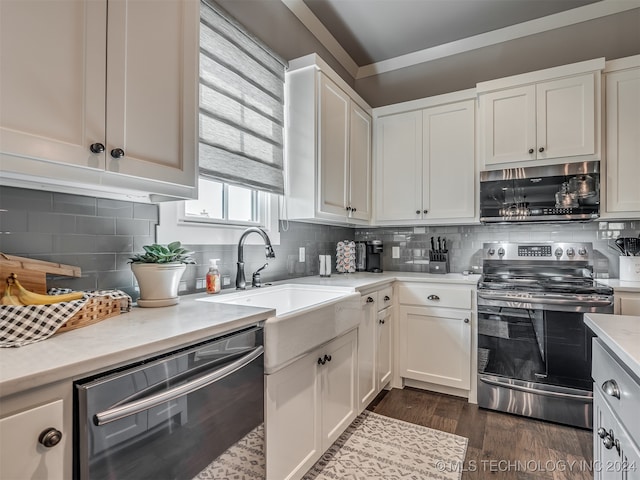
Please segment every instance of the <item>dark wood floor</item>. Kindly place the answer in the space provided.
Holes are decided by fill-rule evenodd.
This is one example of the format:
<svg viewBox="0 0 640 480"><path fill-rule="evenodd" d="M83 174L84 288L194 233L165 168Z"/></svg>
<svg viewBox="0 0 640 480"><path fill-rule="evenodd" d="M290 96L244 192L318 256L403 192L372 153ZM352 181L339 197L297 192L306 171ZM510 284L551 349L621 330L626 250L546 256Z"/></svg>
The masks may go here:
<svg viewBox="0 0 640 480"><path fill-rule="evenodd" d="M590 470L592 459L592 432L585 430L482 409L468 403L466 399L434 393L412 388L405 388L382 392L368 408L375 413L459 435L469 439L462 480L486 479L515 480L542 479L550 480L579 479L593 479L593 474Z"/></svg>

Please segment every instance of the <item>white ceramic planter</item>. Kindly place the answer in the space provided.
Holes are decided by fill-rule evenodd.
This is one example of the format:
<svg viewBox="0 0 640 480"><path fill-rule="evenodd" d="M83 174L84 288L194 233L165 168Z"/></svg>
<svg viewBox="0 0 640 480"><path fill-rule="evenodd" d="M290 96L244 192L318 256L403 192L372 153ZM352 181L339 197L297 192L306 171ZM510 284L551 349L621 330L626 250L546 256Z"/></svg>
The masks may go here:
<svg viewBox="0 0 640 480"><path fill-rule="evenodd" d="M186 264L176 263L162 264L140 263L132 263L131 267L139 286L140 292L140 297L137 302L138 306L143 307L159 307L173 305L179 303L178 289L181 278L186 268Z"/></svg>

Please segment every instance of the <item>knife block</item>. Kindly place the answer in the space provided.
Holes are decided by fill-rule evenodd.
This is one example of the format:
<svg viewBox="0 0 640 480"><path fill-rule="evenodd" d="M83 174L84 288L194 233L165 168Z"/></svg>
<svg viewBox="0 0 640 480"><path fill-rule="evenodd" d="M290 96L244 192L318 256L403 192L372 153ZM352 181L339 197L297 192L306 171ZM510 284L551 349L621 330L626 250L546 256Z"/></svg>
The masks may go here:
<svg viewBox="0 0 640 480"><path fill-rule="evenodd" d="M430 250L429 253L429 273L440 274L444 274L449 273L449 257L448 252L438 252Z"/></svg>

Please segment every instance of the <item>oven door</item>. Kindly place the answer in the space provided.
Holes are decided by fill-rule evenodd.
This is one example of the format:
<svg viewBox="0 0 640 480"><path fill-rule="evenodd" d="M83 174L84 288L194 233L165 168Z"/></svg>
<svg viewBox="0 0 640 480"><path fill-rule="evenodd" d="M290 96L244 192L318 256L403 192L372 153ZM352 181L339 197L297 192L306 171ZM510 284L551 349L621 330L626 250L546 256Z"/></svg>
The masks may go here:
<svg viewBox="0 0 640 480"><path fill-rule="evenodd" d="M478 404L482 407L589 428L591 424L592 384L590 376L591 366L591 340L594 334L583 322L583 313L548 310L529 304L525 308L513 302L502 305L494 301L487 305L478 297Z"/></svg>
<svg viewBox="0 0 640 480"><path fill-rule="evenodd" d="M116 479L135 478L192 479L229 447L263 422L264 383L263 378L263 328L255 327L211 342L94 379L76 382L76 416L75 477L82 479Z"/></svg>

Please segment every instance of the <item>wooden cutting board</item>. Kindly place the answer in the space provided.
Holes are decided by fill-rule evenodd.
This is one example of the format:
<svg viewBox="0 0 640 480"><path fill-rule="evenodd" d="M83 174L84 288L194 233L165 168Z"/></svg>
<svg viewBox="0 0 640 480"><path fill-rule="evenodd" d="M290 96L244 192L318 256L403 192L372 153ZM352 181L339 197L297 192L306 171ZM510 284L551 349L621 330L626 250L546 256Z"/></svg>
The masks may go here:
<svg viewBox="0 0 640 480"><path fill-rule="evenodd" d="M51 274L66 276L77 277L82 276L80 267L33 259L0 253L0 295L4 292L6 285L6 279L11 273L15 273L21 284L27 289L36 293L47 294L46 275Z"/></svg>

